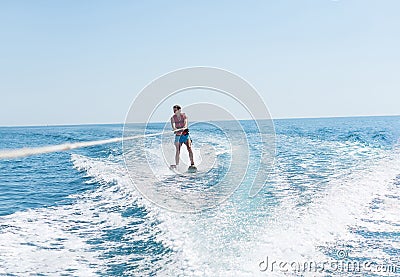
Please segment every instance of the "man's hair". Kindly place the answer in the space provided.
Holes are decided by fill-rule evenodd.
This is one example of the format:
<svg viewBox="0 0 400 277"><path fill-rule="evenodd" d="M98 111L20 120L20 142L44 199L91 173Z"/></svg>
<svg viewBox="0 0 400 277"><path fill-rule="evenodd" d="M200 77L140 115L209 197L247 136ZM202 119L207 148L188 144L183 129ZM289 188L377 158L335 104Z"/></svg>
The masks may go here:
<svg viewBox="0 0 400 277"><path fill-rule="evenodd" d="M179 110L182 108L178 105L174 105L173 108L175 108Z"/></svg>

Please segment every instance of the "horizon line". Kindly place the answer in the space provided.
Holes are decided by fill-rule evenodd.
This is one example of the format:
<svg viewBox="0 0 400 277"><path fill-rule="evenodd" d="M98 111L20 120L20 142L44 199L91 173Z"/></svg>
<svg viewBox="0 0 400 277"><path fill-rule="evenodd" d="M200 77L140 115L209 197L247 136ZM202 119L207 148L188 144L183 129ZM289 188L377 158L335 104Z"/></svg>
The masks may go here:
<svg viewBox="0 0 400 277"><path fill-rule="evenodd" d="M0 125L0 128L25 127L65 127L80 126L107 125L124 125L124 122L112 122L108 123L85 123L55 124L23 125ZM271 118L271 120L276 120L299 119L328 119L341 118L374 117L393 117L400 116L400 114L395 114L391 115L360 115L338 116L318 116L312 117L314 116L308 117L281 117ZM169 121L162 122L160 121L155 121L147 123L164 123ZM226 121L233 121L231 120L214 120L211 122ZM236 119L240 121L252 120L253 119ZM137 122L132 124L144 124L144 122ZM269 120L267 119L259 119L262 120Z"/></svg>

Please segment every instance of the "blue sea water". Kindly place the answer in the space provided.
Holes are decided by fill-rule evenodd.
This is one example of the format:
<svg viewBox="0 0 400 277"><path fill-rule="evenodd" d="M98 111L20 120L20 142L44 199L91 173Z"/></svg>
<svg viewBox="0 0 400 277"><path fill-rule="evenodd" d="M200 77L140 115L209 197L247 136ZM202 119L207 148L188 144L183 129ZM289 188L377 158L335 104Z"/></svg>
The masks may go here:
<svg viewBox="0 0 400 277"><path fill-rule="evenodd" d="M124 165L121 143L114 143L68 151L0 161L0 276L278 276L400 276L400 116L387 117L364 117L275 120L276 142L276 155L273 168L262 190L253 198L248 197L249 184L246 178L230 197L218 207L197 213L178 213L164 209L154 204L138 192ZM81 125L75 126L27 127L0 127L0 149L31 147L105 139L122 136L123 125ZM225 141L217 136L214 129L198 125L191 128L194 150L201 144L212 145L217 154L212 170L202 173L201 177L214 183L227 172L230 153ZM301 264L312 261L316 263L331 262L317 272L300 268ZM197 182L194 176L169 177L172 182ZM360 271L339 263L348 261L361 263ZM252 142L251 122L242 121L244 128ZM154 176L138 176L137 178L154 186ZM149 153L157 159L158 147L149 143ZM257 167L255 160L250 159L248 174L253 174ZM152 124L152 131L162 131L164 124ZM251 143L250 156L257 151L257 143ZM134 147L130 154L135 155Z"/></svg>

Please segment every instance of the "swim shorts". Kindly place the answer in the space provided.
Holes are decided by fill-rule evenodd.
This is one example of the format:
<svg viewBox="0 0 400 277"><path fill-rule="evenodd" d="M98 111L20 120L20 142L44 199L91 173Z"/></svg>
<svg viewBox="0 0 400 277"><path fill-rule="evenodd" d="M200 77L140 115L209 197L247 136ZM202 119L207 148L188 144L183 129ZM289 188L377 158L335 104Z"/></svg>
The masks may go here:
<svg viewBox="0 0 400 277"><path fill-rule="evenodd" d="M178 142L182 143L186 143L190 138L189 134L185 134L187 135L179 135L181 136L177 135L175 137L175 143Z"/></svg>

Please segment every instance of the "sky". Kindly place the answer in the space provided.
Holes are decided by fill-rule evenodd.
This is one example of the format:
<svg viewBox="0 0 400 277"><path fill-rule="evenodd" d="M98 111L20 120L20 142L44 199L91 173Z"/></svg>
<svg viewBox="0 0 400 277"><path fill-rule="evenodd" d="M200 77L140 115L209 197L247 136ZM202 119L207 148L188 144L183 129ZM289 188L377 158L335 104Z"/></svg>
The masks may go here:
<svg viewBox="0 0 400 277"><path fill-rule="evenodd" d="M273 118L391 115L400 115L400 16L400 1L341 0L217 1L165 1L37 0L33 1L1 0L0 5L0 126L107 123L123 123L130 106L136 95L150 82L163 74L180 68L194 66L210 66L225 69L242 77L257 89ZM169 118L169 111L164 115Z"/></svg>

